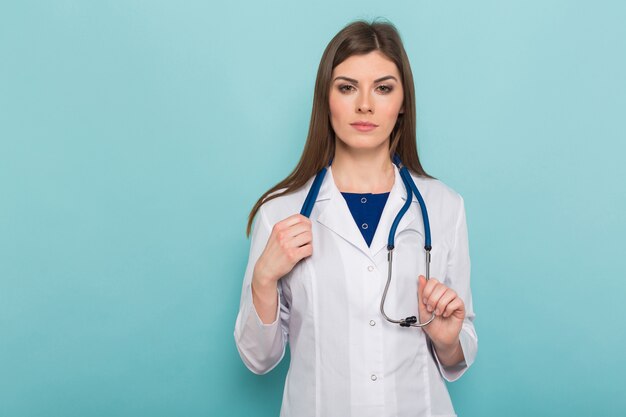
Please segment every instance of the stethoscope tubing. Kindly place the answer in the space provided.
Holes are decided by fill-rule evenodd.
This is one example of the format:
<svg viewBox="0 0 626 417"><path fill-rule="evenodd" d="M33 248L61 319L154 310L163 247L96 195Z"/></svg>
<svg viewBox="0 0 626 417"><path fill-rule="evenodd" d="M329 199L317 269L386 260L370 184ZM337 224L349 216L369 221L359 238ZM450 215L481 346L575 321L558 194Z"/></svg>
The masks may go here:
<svg viewBox="0 0 626 417"><path fill-rule="evenodd" d="M388 251L388 277L383 294L381 299L380 308L381 313L386 320L394 324L398 324L402 327L423 327L432 322L435 318L435 312L426 322L420 323L416 316L409 316L404 319L396 320L387 316L384 310L384 306L392 275L393 254L395 239L395 232L402 218L411 205L413 193L415 195L419 203L422 216L425 234L425 238L426 270L425 277L427 281L430 279L431 239L429 219L425 203L407 168L402 163L398 155L396 153L392 159L394 164L398 167L404 185L407 193L407 198L405 203L396 216L390 230L387 247ZM316 176L306 197L300 212L302 216L310 217L314 205L320 190L322 183L327 171L327 167L323 167ZM418 296L418 308L421 301ZM328 166L330 166L333 160L331 160Z"/></svg>

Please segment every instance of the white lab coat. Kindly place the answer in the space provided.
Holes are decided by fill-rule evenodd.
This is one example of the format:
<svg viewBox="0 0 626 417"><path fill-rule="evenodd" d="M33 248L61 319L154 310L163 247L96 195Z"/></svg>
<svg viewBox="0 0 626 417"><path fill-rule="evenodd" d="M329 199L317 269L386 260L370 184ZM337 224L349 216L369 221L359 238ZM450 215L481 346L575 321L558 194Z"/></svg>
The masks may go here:
<svg viewBox="0 0 626 417"><path fill-rule="evenodd" d="M263 325L254 308L250 286L254 266L265 246L274 224L299 211L314 178L296 192L276 198L261 205L253 230L248 264L245 272L239 313L236 321L234 335L241 358L252 373L263 374L274 368L284 356L286 343L290 343L291 361L284 389L281 416L353 417L382 416L455 416L444 380L453 381L459 378L473 362L477 351L477 337L473 324L474 315L470 287L470 264L463 198L440 181L412 176L425 201L429 215L432 239L431 275L456 291L465 303L466 317L460 335L465 362L449 368L441 365L425 333L420 328L403 328L385 321L380 312L381 297L387 278L387 239L392 222L406 200L406 191L395 164L395 180L370 247L366 243L334 181L331 168L329 168L311 214L313 242L313 254L299 263L279 281L278 292L280 301L275 323ZM398 319L417 314L417 277L425 272L424 232L419 203L414 195L412 204L402 219L396 232L392 282L386 299L385 310L388 316Z"/></svg>

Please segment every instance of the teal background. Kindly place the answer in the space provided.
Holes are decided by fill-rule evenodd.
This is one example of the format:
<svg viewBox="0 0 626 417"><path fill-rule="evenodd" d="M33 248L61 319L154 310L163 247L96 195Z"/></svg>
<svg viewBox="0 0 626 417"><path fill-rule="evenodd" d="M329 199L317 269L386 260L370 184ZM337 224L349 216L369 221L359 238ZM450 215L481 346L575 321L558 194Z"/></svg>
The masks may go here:
<svg viewBox="0 0 626 417"><path fill-rule="evenodd" d="M625 355L626 337L625 210L626 4L618 1L412 1L276 2L128 1L1 2L0 7L0 416L278 416L287 361L266 376L252 375L240 360L232 337L249 245L244 232L248 213L260 195L293 170L307 133L316 71L323 49L335 33L354 18L386 17L399 27L416 79L419 151L427 171L460 192L466 200L472 262L472 282L479 346L477 361L461 380L449 385L455 407L460 416L626 416Z"/></svg>

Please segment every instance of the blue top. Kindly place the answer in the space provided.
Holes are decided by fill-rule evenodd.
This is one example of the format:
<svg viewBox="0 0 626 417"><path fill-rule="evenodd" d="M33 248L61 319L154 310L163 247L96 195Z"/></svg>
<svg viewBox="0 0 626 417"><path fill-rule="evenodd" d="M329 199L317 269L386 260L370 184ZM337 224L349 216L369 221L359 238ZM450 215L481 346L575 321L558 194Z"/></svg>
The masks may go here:
<svg viewBox="0 0 626 417"><path fill-rule="evenodd" d="M370 245L390 192L380 194L364 193L353 193L341 192L346 201L353 217L369 248Z"/></svg>

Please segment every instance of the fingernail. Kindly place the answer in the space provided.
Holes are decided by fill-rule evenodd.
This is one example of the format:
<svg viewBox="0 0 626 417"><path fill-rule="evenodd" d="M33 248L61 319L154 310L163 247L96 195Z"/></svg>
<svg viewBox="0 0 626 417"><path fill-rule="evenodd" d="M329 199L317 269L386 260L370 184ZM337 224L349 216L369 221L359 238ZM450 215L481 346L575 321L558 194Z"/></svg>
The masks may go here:
<svg viewBox="0 0 626 417"><path fill-rule="evenodd" d="M427 307L428 312L432 312L433 310L433 309L429 304Z"/></svg>
<svg viewBox="0 0 626 417"><path fill-rule="evenodd" d="M440 313L438 309L436 309L435 312L436 315L439 315Z"/></svg>

